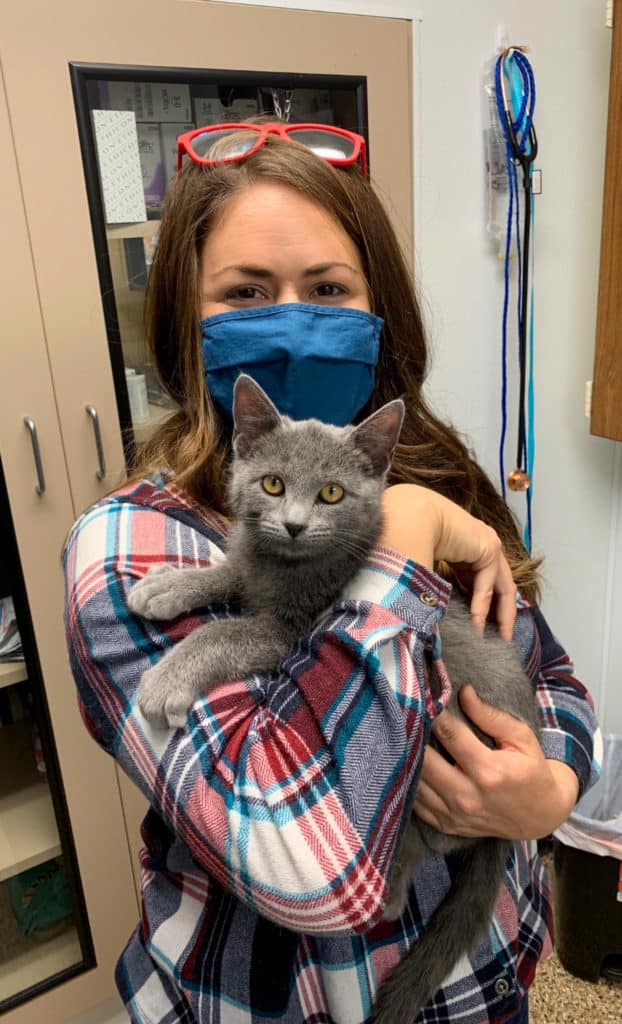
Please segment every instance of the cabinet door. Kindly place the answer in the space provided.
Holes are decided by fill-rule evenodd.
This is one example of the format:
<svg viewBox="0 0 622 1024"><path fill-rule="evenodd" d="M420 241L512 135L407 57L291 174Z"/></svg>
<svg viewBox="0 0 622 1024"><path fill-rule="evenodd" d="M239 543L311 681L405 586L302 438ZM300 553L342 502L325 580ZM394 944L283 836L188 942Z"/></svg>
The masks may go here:
<svg viewBox="0 0 622 1024"><path fill-rule="evenodd" d="M0 286L5 331L0 349L0 519L3 525L0 552L0 597L12 589L26 661L0 664L0 881L3 892L0 962L0 1012L7 1024L30 1024L35 1020L58 1024L111 995L114 964L137 919L137 903L114 763L91 742L81 721L64 644L61 548L74 514L51 377L32 258L4 92L0 90L0 222L3 226ZM36 724L40 735L45 772L38 771L33 731ZM36 429L41 464L37 473L31 434L24 418ZM61 857L69 887L55 885L62 879L56 867ZM69 925L61 929L67 902L73 906ZM22 941L12 943L16 928L22 930Z"/></svg>

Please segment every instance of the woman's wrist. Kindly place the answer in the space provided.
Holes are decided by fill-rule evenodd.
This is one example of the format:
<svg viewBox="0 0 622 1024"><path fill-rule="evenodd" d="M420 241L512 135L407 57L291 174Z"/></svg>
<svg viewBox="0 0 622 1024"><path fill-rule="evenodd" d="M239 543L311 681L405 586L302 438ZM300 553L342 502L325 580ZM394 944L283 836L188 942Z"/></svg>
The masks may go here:
<svg viewBox="0 0 622 1024"><path fill-rule="evenodd" d="M552 759L546 759L553 779L554 787L556 808L560 819L556 827L568 818L576 804L579 794L579 782L575 771L564 762Z"/></svg>
<svg viewBox="0 0 622 1024"><path fill-rule="evenodd" d="M421 565L433 570L435 558L435 551L440 531L440 522L437 509L439 505L432 499L439 497L422 487L410 484L397 484L385 489L383 501L383 529L378 543L382 546L392 548Z"/></svg>

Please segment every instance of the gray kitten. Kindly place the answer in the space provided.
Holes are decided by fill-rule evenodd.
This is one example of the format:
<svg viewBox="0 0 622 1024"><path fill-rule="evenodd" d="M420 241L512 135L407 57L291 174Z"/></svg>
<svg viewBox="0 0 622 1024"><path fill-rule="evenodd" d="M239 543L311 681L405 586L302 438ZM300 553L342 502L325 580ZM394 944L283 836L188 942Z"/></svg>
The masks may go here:
<svg viewBox="0 0 622 1024"><path fill-rule="evenodd" d="M169 620L189 610L241 599L246 615L206 622L173 647L141 679L137 698L143 715L156 726L186 726L189 707L210 684L259 672L275 671L296 640L309 632L320 615L330 607L376 543L382 527L382 497L387 473L403 422L404 406L400 399L387 404L358 426L334 427L315 420L296 422L282 415L252 378L240 374L234 390L234 450L229 485L229 502L234 518L227 540L227 559L209 568L176 570L157 566L132 588L127 602L132 611L150 619ZM428 854L464 850L457 880L411 950L381 985L372 1014L373 1024L410 1024L463 955L472 949L488 925L513 844L500 839L471 839L440 833L412 815L405 828L392 868L385 918L398 918L404 909L413 872ZM456 698L461 686L470 682L484 700L523 719L537 732L534 692L513 646L502 641L491 626L483 638L474 631L466 604L454 593L441 625L443 658L454 688L448 707L465 721ZM431 661L428 684L437 697L440 687Z"/></svg>

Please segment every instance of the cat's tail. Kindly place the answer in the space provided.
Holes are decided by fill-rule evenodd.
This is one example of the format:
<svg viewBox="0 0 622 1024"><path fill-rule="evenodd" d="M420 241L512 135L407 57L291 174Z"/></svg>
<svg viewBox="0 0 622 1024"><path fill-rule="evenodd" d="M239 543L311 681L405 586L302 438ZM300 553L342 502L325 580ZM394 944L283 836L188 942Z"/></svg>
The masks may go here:
<svg viewBox="0 0 622 1024"><path fill-rule="evenodd" d="M417 942L380 986L371 1017L372 1024L413 1024L419 1012L432 998L463 955L472 950L490 923L499 889L512 846L508 841L499 839L484 839L463 851L462 862L450 892L431 917Z"/></svg>

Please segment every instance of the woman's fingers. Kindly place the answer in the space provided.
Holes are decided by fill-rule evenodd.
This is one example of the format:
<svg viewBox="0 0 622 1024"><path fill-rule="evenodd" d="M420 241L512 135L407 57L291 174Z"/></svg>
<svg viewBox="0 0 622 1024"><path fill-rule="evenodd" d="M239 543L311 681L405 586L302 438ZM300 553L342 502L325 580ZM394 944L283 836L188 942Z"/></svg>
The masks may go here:
<svg viewBox="0 0 622 1024"><path fill-rule="evenodd" d="M470 778L463 773L460 767L451 764L435 749L428 747L425 753L422 774L417 790L413 809L426 823L444 832L462 835L473 835L478 834L477 828L472 829L477 820L480 801L477 789Z"/></svg>
<svg viewBox="0 0 622 1024"><path fill-rule="evenodd" d="M567 816L578 794L578 783L575 773L566 764L546 759L536 736L527 724L481 700L472 687L463 687L460 693L460 703L467 714L496 744L492 748L483 743L464 721L445 710L436 718L432 727L434 735L454 760L453 765L431 746L426 748L414 810L424 821L446 833L464 836L497 836L515 839L534 838L548 834Z"/></svg>
<svg viewBox="0 0 622 1024"><path fill-rule="evenodd" d="M516 614L516 590L510 567L500 546L496 554L492 553L490 559L481 568L476 565L472 567L473 575L471 607L471 614L476 628L482 633L494 600L495 615L501 637L509 642L512 638Z"/></svg>
<svg viewBox="0 0 622 1024"><path fill-rule="evenodd" d="M483 743L467 724L446 709L435 720L432 727L433 734L454 760L456 764L467 776L476 774L485 768L491 749ZM429 781L440 787L447 785L455 786L455 766L451 765L443 756L433 749L428 748L431 755L429 768L430 774ZM429 767L426 762L426 773Z"/></svg>
<svg viewBox="0 0 622 1024"><path fill-rule="evenodd" d="M495 707L483 700L472 685L465 685L460 690L459 699L462 710L473 723L495 742L496 748L516 750L528 755L541 755L541 746L535 734L527 723L518 719L508 712ZM449 752L458 760L458 756L452 747ZM477 742L477 737L466 727ZM465 724L456 719L458 725ZM446 745L440 734L439 739Z"/></svg>
<svg viewBox="0 0 622 1024"><path fill-rule="evenodd" d="M422 778L417 789L413 810L422 820L440 831L444 831L444 826L448 819L448 809L446 804L433 788Z"/></svg>
<svg viewBox="0 0 622 1024"><path fill-rule="evenodd" d="M470 577L472 594L471 612L476 628L482 633L494 601L496 616L501 636L509 641L512 637L516 613L515 602L516 591L510 567L504 554L500 538L492 528L444 498L439 504L441 515L441 529L435 555L467 571Z"/></svg>

